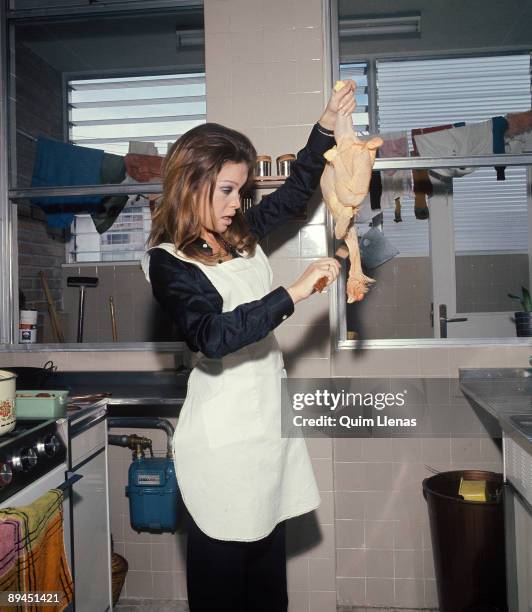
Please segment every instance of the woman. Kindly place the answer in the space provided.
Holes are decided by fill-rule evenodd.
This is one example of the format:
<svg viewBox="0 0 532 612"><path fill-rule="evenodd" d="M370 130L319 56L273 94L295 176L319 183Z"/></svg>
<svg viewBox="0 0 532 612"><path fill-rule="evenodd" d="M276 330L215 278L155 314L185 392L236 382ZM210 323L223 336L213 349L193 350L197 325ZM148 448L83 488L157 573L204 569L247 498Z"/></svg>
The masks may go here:
<svg viewBox="0 0 532 612"><path fill-rule="evenodd" d="M258 241L287 220L305 210L308 200L318 185L325 162L322 154L334 145L333 129L338 112L348 116L354 108L354 83L349 80L341 91L333 92L324 113L313 128L306 147L300 151L285 184L242 215L239 198L251 182L257 152L245 135L216 124L205 124L188 131L171 148L164 162L164 189L162 201L155 214L143 267L156 299L179 326L190 349L201 355L189 378L186 400L181 410L173 441L177 479L189 517L187 556L187 590L191 612L229 611L234 612L286 612L287 599L284 521L317 508L320 500L304 438L281 438L280 417L281 379L285 374L282 357L272 330L294 312L294 305L310 296L317 280L326 276L328 286L338 277L339 263L331 257L313 262L291 286L272 289L272 271Z"/></svg>

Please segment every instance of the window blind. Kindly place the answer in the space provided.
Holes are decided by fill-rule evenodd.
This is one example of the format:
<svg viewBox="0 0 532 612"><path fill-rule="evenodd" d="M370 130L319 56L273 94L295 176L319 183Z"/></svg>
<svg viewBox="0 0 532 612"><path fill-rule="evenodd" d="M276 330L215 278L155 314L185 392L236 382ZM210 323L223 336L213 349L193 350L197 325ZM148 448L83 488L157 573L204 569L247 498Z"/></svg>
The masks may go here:
<svg viewBox="0 0 532 612"><path fill-rule="evenodd" d="M531 109L530 54L426 60L377 61L378 127L382 133L463 121L467 123L483 121L494 116ZM496 182L494 169L488 168L476 169L471 175L453 180L453 199L455 226L455 247L457 253L510 252L524 252L528 251L526 175L526 168L507 168L505 182ZM384 217L386 234L403 255L424 253L428 255L428 241L427 222L415 220L412 213L413 200L402 198L404 223L393 224L393 210L386 210Z"/></svg>
<svg viewBox="0 0 532 612"><path fill-rule="evenodd" d="M342 64L340 67L340 80L351 79L356 83L356 106L355 111L352 115L353 123L358 133L367 134L369 129L368 100L368 88L367 63L354 63L352 64Z"/></svg>
<svg viewBox="0 0 532 612"><path fill-rule="evenodd" d="M159 155L164 155L169 145L188 130L206 121L205 73L143 76L139 77L71 80L68 84L69 137L73 144L100 149L112 154L127 155L130 141L150 142L154 144ZM151 217L147 199L132 196L111 228L102 235L98 234L88 214L76 215L72 228L72 238L70 242L70 262L137 260L142 257L151 226Z"/></svg>

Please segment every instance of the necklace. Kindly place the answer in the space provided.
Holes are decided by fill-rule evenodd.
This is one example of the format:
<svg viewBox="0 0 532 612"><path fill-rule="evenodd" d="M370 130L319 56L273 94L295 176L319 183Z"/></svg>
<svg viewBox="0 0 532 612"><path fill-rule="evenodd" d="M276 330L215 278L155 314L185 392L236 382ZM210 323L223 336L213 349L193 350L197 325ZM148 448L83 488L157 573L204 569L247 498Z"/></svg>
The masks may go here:
<svg viewBox="0 0 532 612"><path fill-rule="evenodd" d="M238 256L236 248L232 245L225 241L221 235L217 235L216 238L219 242L221 242L223 246L223 250L221 250L214 255L219 258L217 263L223 263L223 258L229 255L233 258Z"/></svg>
<svg viewBox="0 0 532 612"><path fill-rule="evenodd" d="M234 258L239 256L238 251L235 247L227 242L221 235L212 233L210 235L216 243L219 249L215 250L206 238L203 238L204 242L204 247L210 246L212 253L212 257L217 259L217 261L219 264L223 263L225 258L229 255Z"/></svg>

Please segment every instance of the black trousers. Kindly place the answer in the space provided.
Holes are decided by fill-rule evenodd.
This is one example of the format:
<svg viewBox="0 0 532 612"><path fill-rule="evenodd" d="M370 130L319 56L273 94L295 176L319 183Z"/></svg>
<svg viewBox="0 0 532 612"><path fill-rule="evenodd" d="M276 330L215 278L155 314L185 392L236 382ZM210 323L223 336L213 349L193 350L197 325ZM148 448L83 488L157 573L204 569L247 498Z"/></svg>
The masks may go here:
<svg viewBox="0 0 532 612"><path fill-rule="evenodd" d="M202 532L189 515L188 520L187 569L187 587L190 612L286 612L288 604L286 571L285 522L280 522L266 538L251 542L224 541L211 538Z"/></svg>

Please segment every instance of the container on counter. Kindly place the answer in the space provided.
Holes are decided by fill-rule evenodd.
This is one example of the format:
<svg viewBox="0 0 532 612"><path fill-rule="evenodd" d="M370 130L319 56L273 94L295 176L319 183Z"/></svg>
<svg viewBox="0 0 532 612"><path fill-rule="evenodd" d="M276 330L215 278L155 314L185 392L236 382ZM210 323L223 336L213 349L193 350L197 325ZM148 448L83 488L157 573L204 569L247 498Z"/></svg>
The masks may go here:
<svg viewBox="0 0 532 612"><path fill-rule="evenodd" d="M69 392L65 390L20 390L16 392L16 409L17 417L22 418L56 418L65 416L67 408Z"/></svg>
<svg viewBox="0 0 532 612"><path fill-rule="evenodd" d="M0 435L7 434L15 428L16 420L15 404L16 384L16 374L6 370L0 370Z"/></svg>
<svg viewBox="0 0 532 612"><path fill-rule="evenodd" d="M294 154L284 154L276 158L277 170L277 175L286 177L290 175L291 167L292 163L295 161L296 157Z"/></svg>
<svg viewBox="0 0 532 612"><path fill-rule="evenodd" d="M259 155L256 159L256 171L255 173L257 177L271 176L271 169L272 161L271 156L265 155Z"/></svg>
<svg viewBox="0 0 532 612"><path fill-rule="evenodd" d="M37 327L37 320L38 310L20 310L19 327L19 343L36 343Z"/></svg>

